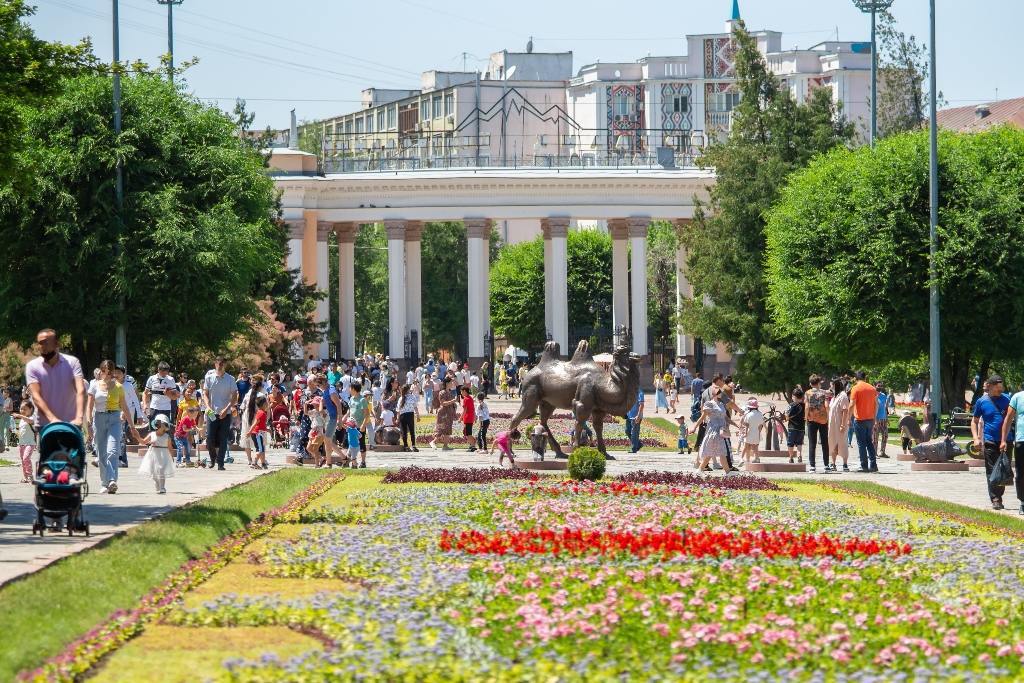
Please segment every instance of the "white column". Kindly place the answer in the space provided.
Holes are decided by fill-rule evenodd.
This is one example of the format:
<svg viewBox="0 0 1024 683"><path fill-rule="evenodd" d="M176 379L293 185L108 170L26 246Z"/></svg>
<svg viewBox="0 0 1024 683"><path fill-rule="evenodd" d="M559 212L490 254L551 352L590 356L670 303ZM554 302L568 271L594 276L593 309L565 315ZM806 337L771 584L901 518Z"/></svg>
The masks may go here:
<svg viewBox="0 0 1024 683"><path fill-rule="evenodd" d="M612 325L616 330L621 326L630 327L629 319L628 272L628 221L624 219L608 220L608 227L612 240Z"/></svg>
<svg viewBox="0 0 1024 683"><path fill-rule="evenodd" d="M468 250L468 353L472 365L481 364L484 359L484 338L489 326L489 286L488 282L489 268L487 253L491 223L490 219L466 219L464 223L467 232Z"/></svg>
<svg viewBox="0 0 1024 683"><path fill-rule="evenodd" d="M287 270L299 270L298 278L302 276L302 265L303 251L302 246L305 229L305 219L285 221L289 228L288 253L286 261Z"/></svg>
<svg viewBox="0 0 1024 683"><path fill-rule="evenodd" d="M405 267L405 220L384 221L388 239L389 295L389 347L385 352L394 360L399 361L404 358L404 338L406 330Z"/></svg>
<svg viewBox="0 0 1024 683"><path fill-rule="evenodd" d="M676 289L677 301L677 315L683 304L683 301L693 297L692 288L687 278L687 267L686 263L687 251L679 238L680 233L691 223L693 219L680 219L675 222L677 236L676 273L677 285ZM677 328L676 351L676 356L691 356L693 352L693 341L691 337L685 334L683 328L680 324Z"/></svg>
<svg viewBox="0 0 1024 683"><path fill-rule="evenodd" d="M572 356L573 350L569 348L567 289L567 237L570 218L550 218L548 222L551 234L551 256L552 290L551 295L552 307L552 332L553 341L559 342L561 355Z"/></svg>
<svg viewBox="0 0 1024 683"><path fill-rule="evenodd" d="M549 333L553 330L552 315L552 272L551 268L552 264L551 255L551 233L548 219L542 219L541 224L543 237L545 294L544 299L545 323L545 332Z"/></svg>
<svg viewBox="0 0 1024 683"><path fill-rule="evenodd" d="M316 283L319 290L325 292L329 290L329 265L328 236L333 226L331 222L317 221L316 263ZM318 353L321 358L327 358L333 355L327 335L329 327L329 301L325 298L317 302L316 313L316 321L324 326L325 338L318 344Z"/></svg>
<svg viewBox="0 0 1024 683"><path fill-rule="evenodd" d="M355 357L354 278L354 242L359 225L351 222L339 222L334 224L338 246L339 267L338 271L339 283L339 328L340 350L341 356L346 359L351 359Z"/></svg>
<svg viewBox="0 0 1024 683"><path fill-rule="evenodd" d="M647 328L647 273L646 240L648 227L650 220L646 218L629 218L628 227L631 249L632 329L633 351L641 355L646 355L648 351Z"/></svg>
<svg viewBox="0 0 1024 683"><path fill-rule="evenodd" d="M423 332L422 327L422 294L421 241L423 226L422 221L406 221L405 239L406 261L406 323L407 333L411 335L414 329L417 333L417 348L413 350L417 358L422 359Z"/></svg>

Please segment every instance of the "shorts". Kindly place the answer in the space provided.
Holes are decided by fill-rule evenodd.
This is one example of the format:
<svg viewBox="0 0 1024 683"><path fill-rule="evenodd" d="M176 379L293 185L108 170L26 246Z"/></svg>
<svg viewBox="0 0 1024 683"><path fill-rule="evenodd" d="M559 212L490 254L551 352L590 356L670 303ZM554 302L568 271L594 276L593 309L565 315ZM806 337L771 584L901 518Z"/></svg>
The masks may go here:
<svg viewBox="0 0 1024 683"><path fill-rule="evenodd" d="M789 429L787 435L787 447L798 447L803 445L804 441L804 430L799 430Z"/></svg>
<svg viewBox="0 0 1024 683"><path fill-rule="evenodd" d="M349 427L346 429L347 433L347 440L349 449L360 449L360 431L353 427Z"/></svg>
<svg viewBox="0 0 1024 683"><path fill-rule="evenodd" d="M326 438L333 441L336 432L337 426L337 418L335 417L327 420L324 432Z"/></svg>
<svg viewBox="0 0 1024 683"><path fill-rule="evenodd" d="M464 433L463 431L465 437L473 437L473 423L464 423Z"/></svg>
<svg viewBox="0 0 1024 683"><path fill-rule="evenodd" d="M253 433L250 437L253 449L257 453L265 453L264 437L264 433L260 432L261 433Z"/></svg>

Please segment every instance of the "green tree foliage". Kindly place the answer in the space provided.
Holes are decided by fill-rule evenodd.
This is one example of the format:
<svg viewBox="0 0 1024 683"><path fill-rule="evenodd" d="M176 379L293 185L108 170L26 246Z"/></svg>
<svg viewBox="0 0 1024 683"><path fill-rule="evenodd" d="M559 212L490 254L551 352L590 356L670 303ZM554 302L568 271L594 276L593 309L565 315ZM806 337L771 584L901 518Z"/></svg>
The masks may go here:
<svg viewBox="0 0 1024 683"><path fill-rule="evenodd" d="M0 197L0 221L4 226L5 269L0 270L0 328L4 338L29 344L40 327L53 327L71 336L73 350L88 366L112 354L115 327L121 322L126 326L130 363L148 365L154 355L193 356L220 349L232 335L243 332L259 313L254 296L278 287L287 234L277 221L276 194L259 152L243 147L228 116L184 94L163 79L147 74L122 78L123 131L119 137L113 133L111 117L112 82L106 75L87 75L68 80L63 94L45 107L25 111L30 142L21 159L36 171L28 199L6 190ZM114 202L114 171L118 157L124 163L124 205L119 221Z"/></svg>
<svg viewBox="0 0 1024 683"><path fill-rule="evenodd" d="M708 342L722 341L743 352L738 361L742 383L753 390L772 391L804 380L813 366L804 353L795 350L787 334L773 325L766 305L767 288L763 265L765 245L764 228L767 213L783 188L788 174L804 166L816 155L852 141L854 127L838 114L829 90L815 90L806 104L798 104L769 71L755 41L742 24L733 31L733 39L739 48L735 63L742 99L734 113L732 132L726 141L714 144L701 158L702 167L716 169L717 181L710 191L710 204L699 206L693 223L681 232L682 243L689 248L688 277L694 288L694 300L684 303L681 312L682 326ZM708 295L713 306L702 306L702 296Z"/></svg>
<svg viewBox="0 0 1024 683"><path fill-rule="evenodd" d="M384 332L389 326L388 307L388 270L387 237L383 223L362 224L357 231L354 246L354 274L355 324L357 352L361 347L368 351L383 350Z"/></svg>
<svg viewBox="0 0 1024 683"><path fill-rule="evenodd" d="M768 278L771 309L778 327L808 353L842 366L912 362L928 349L929 227L928 132L922 131L889 138L872 150L836 150L793 177L768 222ZM1024 322L1024 142L1024 132L1012 127L971 135L941 134L939 139L940 173L940 248L936 263L941 294L943 407L962 406L970 368L978 364L1019 362L1023 355L1015 332Z"/></svg>
<svg viewBox="0 0 1024 683"><path fill-rule="evenodd" d="M667 341L675 338L676 294L677 270L676 266L677 238L675 226L668 221L653 221L648 229L647 249L648 299L648 321L655 339L664 337Z"/></svg>
<svg viewBox="0 0 1024 683"><path fill-rule="evenodd" d="M919 128L927 116L926 105L929 93L923 88L929 74L929 67L926 44L918 45L914 36L908 37L898 29L893 15L886 10L878 15L878 86L877 123L879 137L886 137ZM937 96L942 99L941 93Z"/></svg>
<svg viewBox="0 0 1024 683"><path fill-rule="evenodd" d="M29 143L26 135L25 107L43 104L60 93L62 86L62 79L75 73L93 62L89 41L84 41L75 47L39 40L24 19L34 13L35 9L21 0L0 0L0 182L11 181L25 168L19 163L18 154Z"/></svg>
<svg viewBox="0 0 1024 683"><path fill-rule="evenodd" d="M303 120L299 130L298 148L302 151L307 152L316 156L319 168L322 173L324 167L325 133L325 123L321 120L317 120L311 121Z"/></svg>
<svg viewBox="0 0 1024 683"><path fill-rule="evenodd" d="M541 345L545 339L544 310L544 271L543 238L539 236L533 240L503 247L491 269L491 319L496 333L504 335L516 346ZM597 316L588 310L592 301L603 299L611 303L611 238L607 232L595 230L570 230L567 239L567 286L569 327L593 327ZM602 313L601 326L611 326L609 314Z"/></svg>

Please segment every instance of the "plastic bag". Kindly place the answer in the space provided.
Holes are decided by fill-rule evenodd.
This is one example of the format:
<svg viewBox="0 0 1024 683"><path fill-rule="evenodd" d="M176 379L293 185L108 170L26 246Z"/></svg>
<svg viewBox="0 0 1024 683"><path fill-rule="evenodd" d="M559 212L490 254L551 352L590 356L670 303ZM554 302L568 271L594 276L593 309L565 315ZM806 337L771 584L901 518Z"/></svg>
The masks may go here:
<svg viewBox="0 0 1024 683"><path fill-rule="evenodd" d="M995 464L989 477L989 481L992 486L1008 486L1014 483L1014 477L1009 457L1004 451L1000 455Z"/></svg>

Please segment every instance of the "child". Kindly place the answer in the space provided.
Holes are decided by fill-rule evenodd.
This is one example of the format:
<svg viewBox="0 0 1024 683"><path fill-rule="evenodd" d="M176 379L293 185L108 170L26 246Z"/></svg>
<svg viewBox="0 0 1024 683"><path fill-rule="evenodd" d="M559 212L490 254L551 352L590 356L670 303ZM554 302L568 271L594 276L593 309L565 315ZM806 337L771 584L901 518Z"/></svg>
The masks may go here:
<svg viewBox="0 0 1024 683"><path fill-rule="evenodd" d="M675 411L678 398L678 389L672 383L669 393L670 410Z"/></svg>
<svg viewBox="0 0 1024 683"><path fill-rule="evenodd" d="M485 393L481 392L477 394L476 418L479 428L477 439L477 445L480 451L487 450L487 434L490 422L489 406L485 402L486 397Z"/></svg>
<svg viewBox="0 0 1024 683"><path fill-rule="evenodd" d="M18 438L19 450L23 473L22 483L31 483L32 477L32 456L36 443L36 439L32 417L35 411L33 402L24 399L20 407L20 412L14 415Z"/></svg>
<svg viewBox="0 0 1024 683"><path fill-rule="evenodd" d="M341 465L343 468L347 465L354 469L358 467L357 462L357 457L360 453L360 431L355 421L351 417L345 422L348 448L346 458Z"/></svg>
<svg viewBox="0 0 1024 683"><path fill-rule="evenodd" d="M547 433L543 426L538 422L533 429L530 438L531 444L531 448L534 454L534 461L543 461L547 442Z"/></svg>
<svg viewBox="0 0 1024 683"><path fill-rule="evenodd" d="M323 444L325 437L326 424L328 417L328 413L324 408L320 397L315 397L306 403L305 413L310 420L309 442L306 449L308 453L312 454L315 461L319 467L320 457L320 450Z"/></svg>
<svg viewBox="0 0 1024 683"><path fill-rule="evenodd" d="M500 450L499 461L499 466L502 466L506 455L509 459L511 467L515 468L514 454L511 448L509 431L501 431L493 438L489 456L493 456L494 449Z"/></svg>
<svg viewBox="0 0 1024 683"><path fill-rule="evenodd" d="M795 456L802 463L802 447L804 439L805 419L804 390L798 385L792 392L793 402L785 412L785 419L788 425L787 444L789 451L789 462L793 464Z"/></svg>
<svg viewBox="0 0 1024 683"><path fill-rule="evenodd" d="M473 426L475 422L475 404L470 391L468 387L463 386L460 389L462 397L462 418L464 433L469 452L473 452L477 451L476 442L473 432Z"/></svg>
<svg viewBox="0 0 1024 683"><path fill-rule="evenodd" d="M382 408L380 416L380 426L376 437L381 445L397 445L400 440L400 431L395 425L395 413L389 400L382 403Z"/></svg>
<svg viewBox="0 0 1024 683"><path fill-rule="evenodd" d="M685 422L686 418L686 414L679 413L674 417L679 427L679 434L677 442L678 454L683 454L685 448L688 454L692 454L692 449L689 444L687 437L687 428Z"/></svg>
<svg viewBox="0 0 1024 683"><path fill-rule="evenodd" d="M748 402L747 407L741 420L741 443L743 447L742 455L748 465L752 462L759 463L759 445L762 431L764 427L764 416L759 410L758 400L752 398Z"/></svg>
<svg viewBox="0 0 1024 683"><path fill-rule="evenodd" d="M904 455L910 454L910 449L912 442L911 436L905 425L900 427L900 432L902 439L902 450ZM908 410L904 415L912 415ZM19 444L20 442L20 434L19 436Z"/></svg>
<svg viewBox="0 0 1024 683"><path fill-rule="evenodd" d="M139 473L149 475L153 478L158 494L166 494L165 479L174 476L174 463L169 452L168 446L170 439L170 422L165 414L157 414L153 421L152 426L154 431L147 435L145 440L150 446L139 468Z"/></svg>
<svg viewBox="0 0 1024 683"><path fill-rule="evenodd" d="M268 469L265 451L265 438L267 430L267 411L269 403L267 397L262 395L257 398L256 405L257 410L247 435L250 439L255 453L254 461L250 466L255 469Z"/></svg>
<svg viewBox="0 0 1024 683"><path fill-rule="evenodd" d="M301 449L301 430L297 424L292 424L290 427L290 434L289 438L290 450L298 455Z"/></svg>
<svg viewBox="0 0 1024 683"><path fill-rule="evenodd" d="M182 455L184 452L184 461L185 467L192 467L190 435L197 432L199 410L198 405L188 405L184 417L180 418L174 432L174 443L176 447L176 466L182 465Z"/></svg>

